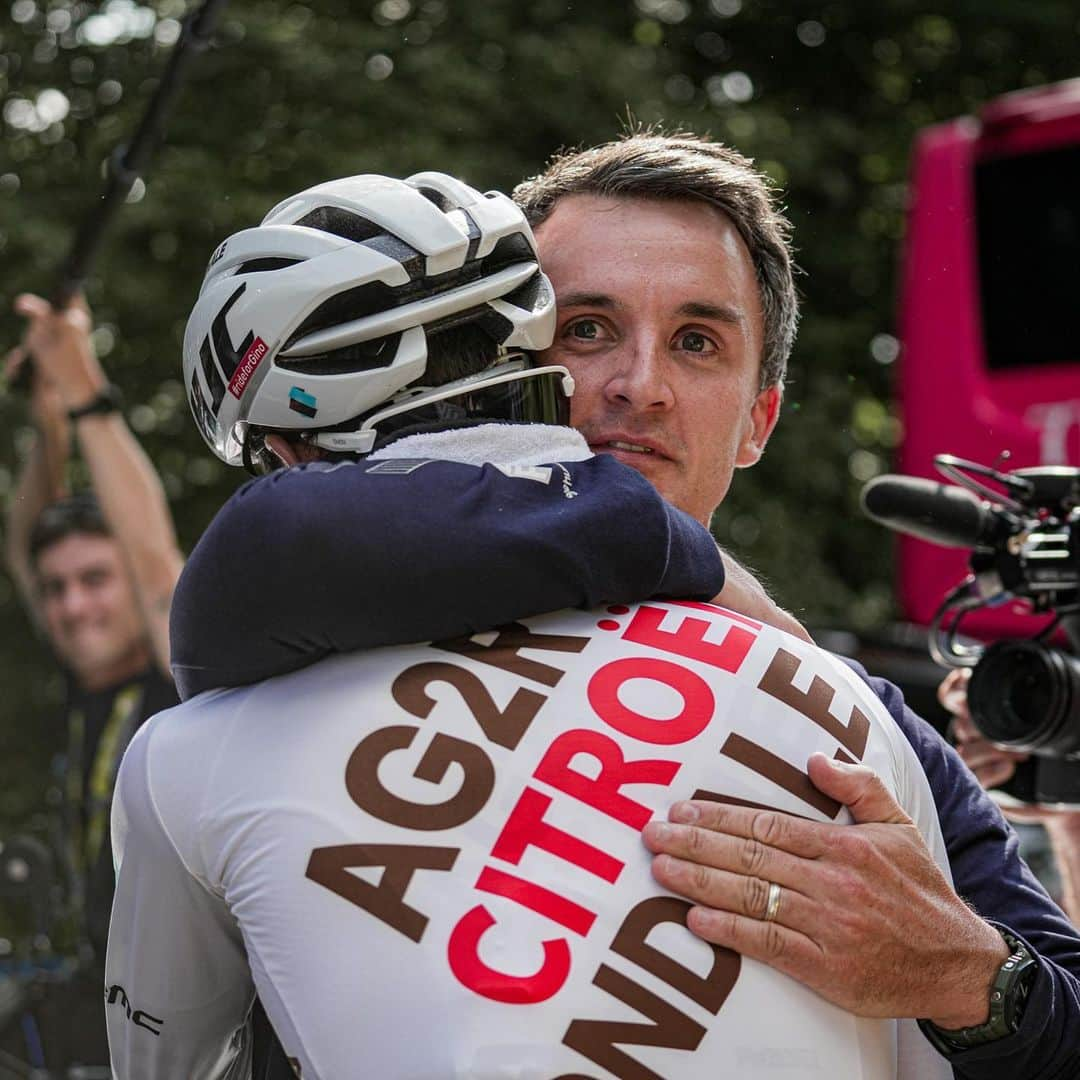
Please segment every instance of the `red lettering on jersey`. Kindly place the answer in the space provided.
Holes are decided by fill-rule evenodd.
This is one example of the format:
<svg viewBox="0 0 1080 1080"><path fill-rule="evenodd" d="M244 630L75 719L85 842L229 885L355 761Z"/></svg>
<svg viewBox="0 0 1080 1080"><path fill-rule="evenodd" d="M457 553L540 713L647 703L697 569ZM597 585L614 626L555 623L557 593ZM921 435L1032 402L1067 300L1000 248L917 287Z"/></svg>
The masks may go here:
<svg viewBox="0 0 1080 1080"><path fill-rule="evenodd" d="M597 915L580 905L544 887L494 868L485 867L477 879L476 886L480 890L509 899L559 924L583 937L587 935Z"/></svg>
<svg viewBox="0 0 1080 1080"><path fill-rule="evenodd" d="M543 817L552 802L551 798L531 788L526 788L511 813L492 849L493 856L516 865L529 846L538 847L609 882L615 882L625 864L590 844L544 821Z"/></svg>
<svg viewBox="0 0 1080 1080"><path fill-rule="evenodd" d="M661 625L666 615L677 614L643 604L635 614L623 635L624 640L656 648L666 652L702 662L732 673L737 672L757 637L756 633L742 626L730 625L720 642L705 641L705 635L716 623L686 615L674 630L663 629Z"/></svg>
<svg viewBox="0 0 1080 1080"><path fill-rule="evenodd" d="M665 603L675 606L691 608L721 615L729 620L741 623L756 630L762 630L763 624L742 614L714 603L708 602L685 600L669 600Z"/></svg>
<svg viewBox="0 0 1080 1080"><path fill-rule="evenodd" d="M699 735L712 719L715 702L711 689L700 676L686 668L666 660L634 657L612 661L597 670L590 680L587 691L588 699L597 716L617 731L634 738L654 744L669 745L684 743ZM683 699L683 709L675 717L667 719L646 716L624 705L618 697L618 690L631 679L645 679L661 683L675 690Z"/></svg>
<svg viewBox="0 0 1080 1080"><path fill-rule="evenodd" d="M563 939L550 939L543 942L544 961L539 971L527 976L513 975L493 969L481 960L478 954L479 939L496 923L493 917L483 905L472 908L454 927L448 943L448 961L453 974L463 986L486 998L508 1004L535 1004L549 999L561 988L570 973L571 959L569 948Z"/></svg>
<svg viewBox="0 0 1080 1080"><path fill-rule="evenodd" d="M650 808L622 794L619 789L628 784L648 784L669 785L681 766L677 762L653 759L627 762L618 744L608 736L591 730L572 730L559 735L548 749L533 774L538 779L636 830L641 830L653 814ZM571 766L578 755L587 755L598 763L599 771L595 778L577 770Z"/></svg>

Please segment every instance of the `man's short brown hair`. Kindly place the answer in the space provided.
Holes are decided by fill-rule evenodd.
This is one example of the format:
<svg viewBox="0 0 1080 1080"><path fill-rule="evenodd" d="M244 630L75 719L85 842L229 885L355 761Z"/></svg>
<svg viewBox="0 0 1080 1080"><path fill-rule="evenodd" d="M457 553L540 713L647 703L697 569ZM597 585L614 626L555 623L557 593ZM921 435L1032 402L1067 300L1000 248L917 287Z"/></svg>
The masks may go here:
<svg viewBox="0 0 1080 1080"><path fill-rule="evenodd" d="M30 533L28 545L30 557L35 563L44 550L74 535L82 535L111 537L112 533L105 519L98 500L92 491L87 490L65 497L45 506L34 523Z"/></svg>
<svg viewBox="0 0 1080 1080"><path fill-rule="evenodd" d="M703 200L723 211L737 228L749 252L759 286L764 326L760 381L761 388L782 384L797 325L798 301L793 279L790 224L777 204L770 181L743 155L708 138L680 132L641 131L595 147L562 153L554 157L542 173L519 184L512 194L534 228L551 214L560 198L575 194L662 200Z"/></svg>

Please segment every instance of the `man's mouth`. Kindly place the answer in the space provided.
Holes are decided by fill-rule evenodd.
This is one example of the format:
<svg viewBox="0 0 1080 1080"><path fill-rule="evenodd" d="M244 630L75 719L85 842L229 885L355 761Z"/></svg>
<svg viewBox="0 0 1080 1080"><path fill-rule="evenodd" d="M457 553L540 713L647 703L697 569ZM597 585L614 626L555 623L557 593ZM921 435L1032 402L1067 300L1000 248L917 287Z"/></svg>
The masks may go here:
<svg viewBox="0 0 1080 1080"><path fill-rule="evenodd" d="M602 444L597 444L602 448L606 448L644 454L653 454L655 450L646 446L629 442L613 440Z"/></svg>
<svg viewBox="0 0 1080 1080"><path fill-rule="evenodd" d="M587 440L593 452L613 452L624 455L651 457L658 459L670 459L672 455L667 450L665 445L650 437L636 438L625 432L600 432L591 437L587 435Z"/></svg>

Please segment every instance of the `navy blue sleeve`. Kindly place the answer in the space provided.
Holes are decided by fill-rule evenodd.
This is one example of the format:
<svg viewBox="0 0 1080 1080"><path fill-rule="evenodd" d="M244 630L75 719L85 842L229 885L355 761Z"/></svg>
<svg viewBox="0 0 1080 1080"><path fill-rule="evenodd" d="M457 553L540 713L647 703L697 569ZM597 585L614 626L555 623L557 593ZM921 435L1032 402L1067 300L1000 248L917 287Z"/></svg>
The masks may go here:
<svg viewBox="0 0 1080 1080"><path fill-rule="evenodd" d="M580 462L504 472L491 465L386 460L300 466L249 482L234 494L196 545L179 581L172 604L170 629L173 673L182 699L211 688L247 684L303 667L330 653L467 635L525 617L569 607L631 602L656 596L712 599L724 584L724 570L714 540L703 526L665 502L642 475L604 455Z"/></svg>
<svg viewBox="0 0 1080 1080"><path fill-rule="evenodd" d="M1019 855L1017 836L994 803L956 753L933 728L905 706L900 689L885 680L869 676L857 663L847 661L874 689L912 745L927 776L937 808L957 892L981 917L1022 939L1040 960L1040 969L1027 1002L1020 1030L1014 1035L950 1057L956 1075L967 1080L1074 1080L1080 1076L1080 935L1041 886Z"/></svg>

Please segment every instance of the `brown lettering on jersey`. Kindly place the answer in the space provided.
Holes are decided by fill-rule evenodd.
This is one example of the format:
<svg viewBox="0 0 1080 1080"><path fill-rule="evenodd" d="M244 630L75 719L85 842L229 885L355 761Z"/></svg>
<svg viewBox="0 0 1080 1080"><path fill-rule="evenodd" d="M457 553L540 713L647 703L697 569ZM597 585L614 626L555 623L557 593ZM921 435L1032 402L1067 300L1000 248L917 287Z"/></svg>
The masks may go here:
<svg viewBox="0 0 1080 1080"><path fill-rule="evenodd" d="M439 682L448 683L458 691L489 741L513 751L546 700L545 695L526 688L518 688L504 710L500 711L484 684L473 672L452 663L426 662L409 667L396 678L392 687L392 694L398 705L417 718L427 719L437 702L426 692L429 685Z"/></svg>
<svg viewBox="0 0 1080 1080"><path fill-rule="evenodd" d="M643 968L714 1015L718 1013L738 979L742 958L732 950L713 945L714 960L708 976L702 977L648 943L648 935L659 923L670 922L684 927L691 904L675 897L657 896L642 901L627 914L612 944L613 951Z"/></svg>
<svg viewBox="0 0 1080 1080"><path fill-rule="evenodd" d="M834 819L841 811L841 804L827 796L816 788L804 772L752 741L736 733L731 733L720 750L721 754L736 761L769 780L829 817Z"/></svg>
<svg viewBox="0 0 1080 1080"><path fill-rule="evenodd" d="M460 849L410 845L352 844L318 848L311 853L305 876L373 915L378 919L415 942L420 943L428 921L428 917L406 903L404 898L414 873L419 869L448 871L453 867ZM350 873L350 867L384 867L378 886L373 885Z"/></svg>
<svg viewBox="0 0 1080 1080"><path fill-rule="evenodd" d="M366 736L353 750L346 767L345 782L348 793L358 807L385 822L405 828L426 831L450 829L464 823L476 815L486 803L494 787L495 773L490 759L481 747L442 733L436 734L412 774L416 779L432 783L441 783L452 764L460 765L464 774L457 792L441 803L414 802L394 794L383 785L379 777L379 764L388 754L410 747L420 729L410 726L393 726L379 729Z"/></svg>
<svg viewBox="0 0 1080 1080"><path fill-rule="evenodd" d="M493 666L550 687L556 686L565 673L562 669L519 655L522 648L578 654L590 643L588 637L534 633L521 623L515 622L499 628L497 638L489 645L483 645L467 637L438 643L434 646Z"/></svg>
<svg viewBox="0 0 1080 1080"><path fill-rule="evenodd" d="M615 1044L650 1046L692 1051L697 1048L705 1034L705 1028L663 1000L608 966L601 965L592 983L648 1018L652 1024L617 1021L577 1019L571 1022L563 1038L563 1043L621 1080L664 1080L661 1076L621 1050Z"/></svg>
<svg viewBox="0 0 1080 1080"><path fill-rule="evenodd" d="M801 713L839 741L857 760L861 760L865 752L869 731L869 720L857 706L852 707L849 723L845 724L829 712L836 690L819 676L814 675L808 692L799 691L793 684L794 677L800 666L800 661L795 655L780 648L759 683L759 689Z"/></svg>
<svg viewBox="0 0 1080 1080"><path fill-rule="evenodd" d="M768 804L715 792L704 789L697 789L690 798L694 800L699 800L717 802L723 804L772 811L776 810L775 806ZM791 816L798 817L804 820L814 820L805 816L789 811L783 811Z"/></svg>

